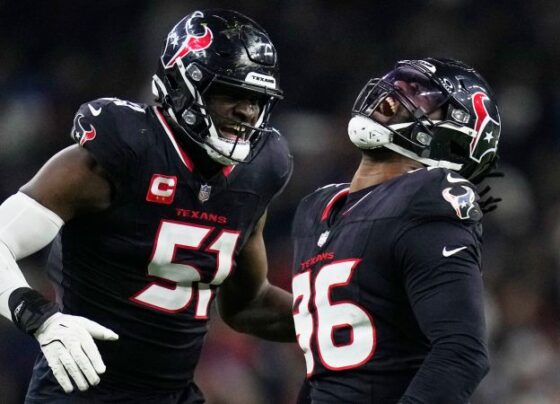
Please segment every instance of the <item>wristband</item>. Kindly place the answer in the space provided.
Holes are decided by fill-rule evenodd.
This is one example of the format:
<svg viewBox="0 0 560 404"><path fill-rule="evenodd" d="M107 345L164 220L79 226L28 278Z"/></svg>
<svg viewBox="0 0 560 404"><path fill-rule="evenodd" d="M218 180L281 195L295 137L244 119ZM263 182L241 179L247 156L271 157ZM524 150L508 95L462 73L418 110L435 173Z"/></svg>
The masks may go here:
<svg viewBox="0 0 560 404"><path fill-rule="evenodd" d="M14 290L9 296L8 303L12 318L12 320L17 327L26 333L31 335L51 316L55 313L60 311L57 304L45 299L38 291L25 287Z"/></svg>

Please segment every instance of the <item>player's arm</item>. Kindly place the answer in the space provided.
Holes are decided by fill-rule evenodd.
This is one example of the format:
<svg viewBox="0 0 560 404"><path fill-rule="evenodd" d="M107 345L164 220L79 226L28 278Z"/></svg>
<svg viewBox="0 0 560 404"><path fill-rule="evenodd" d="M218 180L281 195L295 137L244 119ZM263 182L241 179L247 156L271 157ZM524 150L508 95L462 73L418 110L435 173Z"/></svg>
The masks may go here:
<svg viewBox="0 0 560 404"><path fill-rule="evenodd" d="M24 193L57 215L65 222L80 214L94 211L98 211L108 208L111 202L111 186L106 174L87 150L76 145L72 145L61 151L50 159L28 183L21 187L20 192Z"/></svg>
<svg viewBox="0 0 560 404"><path fill-rule="evenodd" d="M16 261L36 252L50 243L65 222L80 214L107 208L111 200L111 186L104 173L87 151L77 146L71 146L58 153L47 162L30 182L0 205L0 314L12 321L22 330L36 337L56 378L66 392L72 391L71 377L81 391L99 382L99 375L106 370L92 338L112 340L118 338L116 334L102 326L84 318L62 314L54 303L48 301L38 292L29 287Z"/></svg>
<svg viewBox="0 0 560 404"><path fill-rule="evenodd" d="M267 279L267 259L265 246L263 238L263 231L266 218L266 212L260 219L237 259L237 266L234 271L221 287L218 297L218 306L221 316L226 323L237 331L247 333L270 340L290 342L295 341L295 333L292 315L292 297L290 293L269 283Z"/></svg>
<svg viewBox="0 0 560 404"><path fill-rule="evenodd" d="M482 276L480 269L479 239L468 227L457 221L437 220L422 224L406 232L397 243L396 250L401 259L405 288L420 328L431 344L431 350L407 389L401 403L466 403L489 369L485 328Z"/></svg>

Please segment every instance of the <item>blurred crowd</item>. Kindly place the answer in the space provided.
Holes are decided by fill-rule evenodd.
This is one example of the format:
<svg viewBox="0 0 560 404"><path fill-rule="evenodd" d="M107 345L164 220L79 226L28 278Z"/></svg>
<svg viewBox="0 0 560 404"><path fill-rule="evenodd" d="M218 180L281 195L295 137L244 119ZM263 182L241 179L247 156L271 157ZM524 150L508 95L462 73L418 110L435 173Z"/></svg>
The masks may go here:
<svg viewBox="0 0 560 404"><path fill-rule="evenodd" d="M291 0L188 1L100 0L95 2L0 0L0 201L17 191L53 153L71 144L69 133L74 112L83 101L109 96L141 102L151 102L150 82L164 36L176 21L194 9L211 7L234 8L254 18L268 31L279 52L284 99L271 119L288 139L296 162L291 184L272 205L265 235L268 242L271 281L290 289L290 221L299 199L319 186L335 182L348 182L359 161L360 154L348 142L346 127L354 98L367 80L391 68L394 61L429 56L450 56L464 61L480 70L495 90L502 112L501 169L507 175L502 179L490 180L493 194L504 199L499 208L484 219L484 273L491 354L491 370L478 389L471 403L560 404L560 153L560 3L543 0L451 0L378 2L350 0L344 2ZM295 344L274 344L237 334L227 328L215 313L196 377L210 404L293 404L304 375L303 358ZM38 349L34 340L0 319L0 404L21 403ZM43 265L48 251L42 251L20 262L30 284L53 296Z"/></svg>

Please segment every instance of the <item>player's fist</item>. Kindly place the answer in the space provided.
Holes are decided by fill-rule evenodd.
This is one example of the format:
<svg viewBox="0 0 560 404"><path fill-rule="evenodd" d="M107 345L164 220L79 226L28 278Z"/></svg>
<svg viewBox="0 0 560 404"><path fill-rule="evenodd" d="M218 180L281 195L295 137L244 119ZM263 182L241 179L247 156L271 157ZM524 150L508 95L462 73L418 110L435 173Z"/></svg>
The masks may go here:
<svg viewBox="0 0 560 404"><path fill-rule="evenodd" d="M91 386L97 385L100 381L99 375L104 373L106 369L98 349L92 338L112 341L118 339L118 335L111 330L85 318L59 313L55 313L45 321L34 334L40 345L44 355L56 379L65 392L69 393L73 391L72 379L80 391L85 391Z"/></svg>

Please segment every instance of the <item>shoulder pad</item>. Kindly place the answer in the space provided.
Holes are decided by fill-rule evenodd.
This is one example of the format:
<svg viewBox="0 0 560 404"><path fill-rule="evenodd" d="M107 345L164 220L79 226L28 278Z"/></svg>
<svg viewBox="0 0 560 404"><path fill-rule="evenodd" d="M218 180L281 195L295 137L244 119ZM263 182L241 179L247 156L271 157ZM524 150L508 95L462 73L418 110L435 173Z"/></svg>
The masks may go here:
<svg viewBox="0 0 560 404"><path fill-rule="evenodd" d="M267 138L260 141L265 142L256 158L250 163L252 174L259 181L265 177L268 184L264 187L269 189L274 197L278 193L285 187L291 176L293 168L293 160L286 138L277 130L273 128L272 132L266 134ZM262 174L266 172L266 176Z"/></svg>
<svg viewBox="0 0 560 404"><path fill-rule="evenodd" d="M429 168L412 173L420 183L418 190L414 195L409 206L409 210L412 215L419 217L446 217L450 219L465 221L479 221L482 217L482 212L478 204L479 197L476 188L472 183L453 171L442 168Z"/></svg>
<svg viewBox="0 0 560 404"><path fill-rule="evenodd" d="M317 189L311 193L302 198L297 207L292 224L292 235L294 239L315 232L316 225L327 218L334 202L343 195L348 193L350 183L342 183L340 184L330 184Z"/></svg>
<svg viewBox="0 0 560 404"><path fill-rule="evenodd" d="M318 201L325 200L327 201L339 192L349 187L351 183L333 183L320 187L316 189L312 192L304 196L301 200L301 202Z"/></svg>
<svg viewBox="0 0 560 404"><path fill-rule="evenodd" d="M317 192L326 189L334 187L339 188L349 187L349 183L332 183L334 184L329 184L318 188L313 192Z"/></svg>
<svg viewBox="0 0 560 404"><path fill-rule="evenodd" d="M114 98L102 98L82 104L75 115L71 132L72 139L82 147L88 150L102 167L116 180L130 172L145 148L145 139L139 135L143 128L147 127L146 105L142 105Z"/></svg>
<svg viewBox="0 0 560 404"><path fill-rule="evenodd" d="M87 106L94 116L99 116L103 112L103 108L105 108L105 111L113 111L126 113L127 112L135 112L145 114L147 106L144 104L135 103L127 100L123 100L115 97L104 97L82 104Z"/></svg>
<svg viewBox="0 0 560 404"><path fill-rule="evenodd" d="M350 183L342 183L338 184L330 184L319 188L302 198L300 203L300 207L313 206L312 210L319 215L328 207L333 200L338 198L341 194L347 194L349 189Z"/></svg>
<svg viewBox="0 0 560 404"><path fill-rule="evenodd" d="M116 98L101 98L82 104L74 116L73 125L71 132L71 136L73 140L82 146L87 142L92 140L101 132L113 132L118 125L115 118L121 115L126 115L131 112L145 114L146 112L146 105L138 104Z"/></svg>

